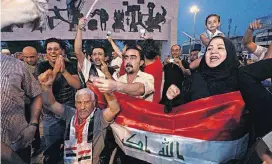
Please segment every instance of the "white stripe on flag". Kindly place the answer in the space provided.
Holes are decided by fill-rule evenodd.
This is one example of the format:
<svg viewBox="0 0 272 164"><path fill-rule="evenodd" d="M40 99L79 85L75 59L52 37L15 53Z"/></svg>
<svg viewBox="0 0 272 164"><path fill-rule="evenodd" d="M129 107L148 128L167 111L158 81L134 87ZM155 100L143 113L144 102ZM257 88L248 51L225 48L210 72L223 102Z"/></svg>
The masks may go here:
<svg viewBox="0 0 272 164"><path fill-rule="evenodd" d="M248 135L236 140L232 141L209 141L179 136L154 133L149 132L127 127L122 126L116 123L111 124L116 141L125 154L151 163L160 164L171 164L175 163L194 164L215 164L225 162L232 159L241 159L245 155L247 148L248 139Z"/></svg>

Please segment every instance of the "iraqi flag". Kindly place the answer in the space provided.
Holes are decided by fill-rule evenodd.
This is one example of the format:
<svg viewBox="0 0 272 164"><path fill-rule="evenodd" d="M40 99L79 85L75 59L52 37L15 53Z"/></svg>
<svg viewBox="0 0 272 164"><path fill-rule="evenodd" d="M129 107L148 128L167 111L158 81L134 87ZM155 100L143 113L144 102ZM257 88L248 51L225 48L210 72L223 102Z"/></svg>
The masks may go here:
<svg viewBox="0 0 272 164"><path fill-rule="evenodd" d="M121 107L121 111L115 119L115 122L111 125L117 143L125 154L151 163L160 164L171 164L175 163L194 164L212 164L223 163L233 159L242 159L245 154L247 149L248 139L243 123L245 122L244 108L245 104L241 96L240 92L232 92L230 93L213 96L197 100L175 108L174 107L171 113L165 114L163 105L158 104L134 98L121 94L116 94Z"/></svg>

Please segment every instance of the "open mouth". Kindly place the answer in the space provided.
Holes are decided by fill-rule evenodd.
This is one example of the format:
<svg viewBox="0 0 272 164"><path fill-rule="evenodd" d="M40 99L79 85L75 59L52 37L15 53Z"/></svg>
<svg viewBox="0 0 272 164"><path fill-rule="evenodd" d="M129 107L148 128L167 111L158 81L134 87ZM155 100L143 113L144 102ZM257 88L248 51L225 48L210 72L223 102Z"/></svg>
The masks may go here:
<svg viewBox="0 0 272 164"><path fill-rule="evenodd" d="M53 54L50 54L50 57L55 58L57 58L57 55Z"/></svg>
<svg viewBox="0 0 272 164"><path fill-rule="evenodd" d="M210 59L211 62L215 62L215 61L219 60L219 57L215 56L211 56Z"/></svg>

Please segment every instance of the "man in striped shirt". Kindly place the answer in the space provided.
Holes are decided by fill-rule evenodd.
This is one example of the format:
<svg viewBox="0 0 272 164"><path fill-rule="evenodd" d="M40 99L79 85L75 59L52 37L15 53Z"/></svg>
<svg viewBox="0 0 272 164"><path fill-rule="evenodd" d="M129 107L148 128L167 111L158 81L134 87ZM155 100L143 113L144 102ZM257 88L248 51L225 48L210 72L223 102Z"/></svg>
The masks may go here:
<svg viewBox="0 0 272 164"><path fill-rule="evenodd" d="M4 55L0 55L1 65L1 86L0 84L1 96L1 142L12 148L25 162L30 163L30 145L33 139L38 126L39 118L42 105L42 99L40 95L41 93L40 86L32 74L29 73L25 64L19 60L10 56ZM28 124L25 118L25 97L27 96L30 98L32 103L31 108L31 114L30 121Z"/></svg>

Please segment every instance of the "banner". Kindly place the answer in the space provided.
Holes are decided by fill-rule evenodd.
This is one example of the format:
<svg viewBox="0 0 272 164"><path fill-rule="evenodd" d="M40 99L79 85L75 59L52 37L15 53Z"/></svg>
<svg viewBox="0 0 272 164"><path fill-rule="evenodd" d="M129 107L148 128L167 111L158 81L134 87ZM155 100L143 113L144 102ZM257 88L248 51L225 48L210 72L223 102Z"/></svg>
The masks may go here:
<svg viewBox="0 0 272 164"><path fill-rule="evenodd" d="M106 39L107 31L111 31L114 39L133 40L140 39L140 31L144 29L146 31L152 34L154 40L168 40L172 35L176 37L176 30L171 30L171 25L175 27L177 26L178 7L178 0L171 0L171 3L163 0L128 0L124 1L120 0L67 0L50 0L48 2L49 8L46 23L46 27L45 29L38 27L38 22L34 23L33 26L22 24L15 24L5 28L1 29L2 34L1 37L2 41L27 40L44 40L48 38L53 37L64 39L74 39L77 27L78 20L83 14L85 17L93 4L93 8L87 18L88 19L86 29L83 33L83 39Z"/></svg>
<svg viewBox="0 0 272 164"><path fill-rule="evenodd" d="M173 109L171 113L165 115L163 105L153 103L127 96L122 94L115 93L121 106L121 111L115 119L115 122L111 125L117 143L127 156L128 155L151 163L162 164L184 163L189 164L214 164L226 162L232 159L241 159L246 153L248 141L248 136L243 124L246 116L243 113L245 104L239 91L225 94L213 96L197 100L180 106Z"/></svg>

